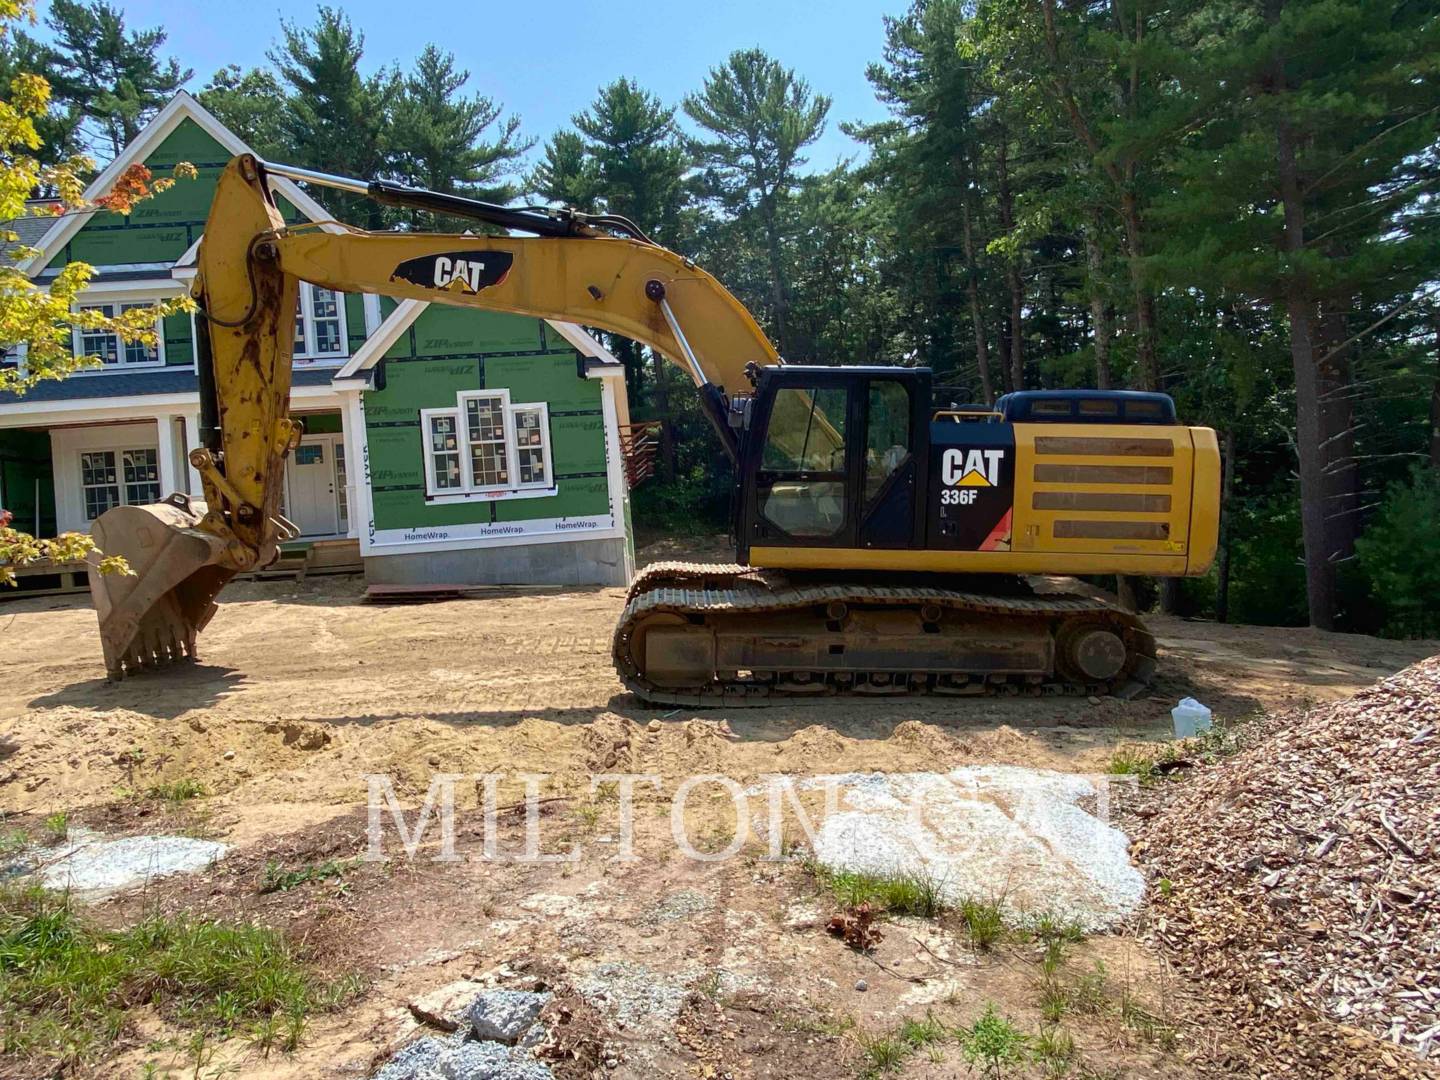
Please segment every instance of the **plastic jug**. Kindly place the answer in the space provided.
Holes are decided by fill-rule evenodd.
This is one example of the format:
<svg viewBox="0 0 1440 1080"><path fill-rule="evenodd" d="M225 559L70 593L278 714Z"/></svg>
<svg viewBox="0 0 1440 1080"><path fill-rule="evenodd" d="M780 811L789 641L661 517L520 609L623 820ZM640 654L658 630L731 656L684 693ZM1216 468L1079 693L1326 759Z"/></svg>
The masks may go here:
<svg viewBox="0 0 1440 1080"><path fill-rule="evenodd" d="M1212 725L1212 710L1195 699L1187 697L1181 700L1177 706L1172 709L1172 719L1176 738L1188 738L1209 730Z"/></svg>

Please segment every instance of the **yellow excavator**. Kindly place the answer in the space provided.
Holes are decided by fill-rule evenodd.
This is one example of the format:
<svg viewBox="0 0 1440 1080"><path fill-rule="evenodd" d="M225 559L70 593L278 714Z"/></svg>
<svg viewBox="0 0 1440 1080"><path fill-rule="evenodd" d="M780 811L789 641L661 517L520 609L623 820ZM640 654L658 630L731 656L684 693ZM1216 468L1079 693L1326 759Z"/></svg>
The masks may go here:
<svg viewBox="0 0 1440 1080"><path fill-rule="evenodd" d="M98 519L92 532L101 552L127 558L134 576L90 574L108 672L112 677L194 656L196 635L213 616L217 594L235 574L266 567L297 530L280 515L283 463L303 432L288 413L298 283L575 322L642 342L686 372L735 471L735 565L659 563L636 576L614 637L614 662L624 684L647 702L693 705L746 705L833 695L1130 693L1147 682L1156 665L1154 639L1135 616L1090 597L1033 592L1025 574L1191 576L1206 572L1218 543L1220 459L1214 430L1179 424L1170 398L1154 393L1071 390L1012 392L990 408L935 403L928 368L785 365L746 308L693 261L658 246L625 217L538 208L516 209L380 181L353 180L239 155L228 164L219 182L201 245L195 287L201 424L190 461L203 483L203 504L179 494L151 506L117 506ZM285 223L269 190L274 175L502 229L503 235L384 233Z"/></svg>

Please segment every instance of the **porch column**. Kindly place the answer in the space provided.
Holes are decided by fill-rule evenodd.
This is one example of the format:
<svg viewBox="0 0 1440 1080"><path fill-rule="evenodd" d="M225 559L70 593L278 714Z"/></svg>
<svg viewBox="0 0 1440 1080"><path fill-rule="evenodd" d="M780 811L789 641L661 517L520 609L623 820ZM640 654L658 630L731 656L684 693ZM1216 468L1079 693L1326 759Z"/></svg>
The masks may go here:
<svg viewBox="0 0 1440 1080"><path fill-rule="evenodd" d="M159 473L160 492L162 498L174 492L182 490L180 483L178 450L174 417L166 415L156 417L157 433L157 453Z"/></svg>
<svg viewBox="0 0 1440 1080"><path fill-rule="evenodd" d="M187 413L183 416L184 426L185 458L184 473L187 482L186 491L192 498L203 498L203 488L199 473L189 465L188 454L200 445L199 433L199 412Z"/></svg>

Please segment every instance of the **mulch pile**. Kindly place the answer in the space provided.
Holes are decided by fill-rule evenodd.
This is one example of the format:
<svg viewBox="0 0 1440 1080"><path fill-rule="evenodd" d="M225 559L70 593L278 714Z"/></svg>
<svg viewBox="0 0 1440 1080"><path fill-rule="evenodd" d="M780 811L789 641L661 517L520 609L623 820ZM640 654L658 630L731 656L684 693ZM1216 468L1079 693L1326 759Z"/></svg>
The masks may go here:
<svg viewBox="0 0 1440 1080"><path fill-rule="evenodd" d="M1440 656L1404 669L1346 701L1267 718L1264 735L1212 767L1197 769L1165 799L1165 807L1139 829L1133 852L1151 875L1149 933L1180 969L1200 983L1218 1010L1211 1025L1240 1043L1228 1069L1261 1075L1376 1077L1440 1077L1440 747Z"/></svg>

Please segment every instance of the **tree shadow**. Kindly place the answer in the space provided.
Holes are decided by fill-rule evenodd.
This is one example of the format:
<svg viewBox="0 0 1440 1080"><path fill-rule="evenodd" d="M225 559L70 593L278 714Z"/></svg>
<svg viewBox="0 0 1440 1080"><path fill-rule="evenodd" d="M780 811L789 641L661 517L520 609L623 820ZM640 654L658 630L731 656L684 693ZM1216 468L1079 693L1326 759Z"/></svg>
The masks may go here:
<svg viewBox="0 0 1440 1080"><path fill-rule="evenodd" d="M244 672L225 666L200 663L190 664L180 663L157 673L145 672L116 683L102 677L76 682L51 693L34 698L27 703L30 708L49 708L64 706L95 712L123 709L160 719L173 719L186 712L210 707L244 685L246 678Z"/></svg>

